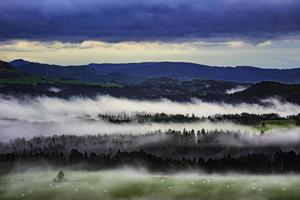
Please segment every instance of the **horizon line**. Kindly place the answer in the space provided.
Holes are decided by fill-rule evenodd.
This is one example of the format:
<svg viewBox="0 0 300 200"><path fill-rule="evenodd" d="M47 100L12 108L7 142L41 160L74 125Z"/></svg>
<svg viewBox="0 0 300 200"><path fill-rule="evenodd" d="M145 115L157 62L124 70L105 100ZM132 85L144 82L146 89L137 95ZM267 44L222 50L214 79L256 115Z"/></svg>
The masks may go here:
<svg viewBox="0 0 300 200"><path fill-rule="evenodd" d="M272 70L285 70L300 69L300 65L299 67L288 67L284 68L274 67L259 67L255 65L234 65L236 66L229 65L225 66L217 65L204 64L195 62L179 61L170 61L166 60L158 61L151 61L131 62L102 62L104 63L98 62L91 62L83 64L59 64L43 62L34 61L21 58L15 58L17 59L10 60L0 59L0 61L4 61L5 62L10 63L14 61L21 60L27 62L40 64L53 65L64 67L79 67L91 65L93 64L102 65L108 64L113 65L117 65L134 64L161 63L178 63L187 64L200 65L208 67L230 68L248 67L261 69Z"/></svg>

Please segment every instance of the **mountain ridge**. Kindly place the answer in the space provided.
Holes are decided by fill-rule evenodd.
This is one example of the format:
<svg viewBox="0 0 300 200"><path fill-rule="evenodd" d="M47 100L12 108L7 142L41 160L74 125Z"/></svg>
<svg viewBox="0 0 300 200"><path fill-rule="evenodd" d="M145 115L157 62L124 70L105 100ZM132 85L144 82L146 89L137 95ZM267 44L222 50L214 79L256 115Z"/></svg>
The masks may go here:
<svg viewBox="0 0 300 200"><path fill-rule="evenodd" d="M200 64L184 62L153 62L131 63L123 63L119 64L109 63L101 63L103 64L91 63L86 65L70 66L51 65L21 60L15 60L10 62L17 70L37 75L50 76L56 78L66 78L87 81L85 80L101 81L101 76L113 73L120 74L116 77L127 76L120 82L127 83L138 83L154 77L162 77L162 76L174 78L181 80L204 79L252 83L264 81L273 81L285 83L300 83L300 68L280 69L271 68L272 69L249 66L224 67L204 65ZM110 81L114 80L118 83L118 79L111 78ZM20 63L25 63L21 65Z"/></svg>

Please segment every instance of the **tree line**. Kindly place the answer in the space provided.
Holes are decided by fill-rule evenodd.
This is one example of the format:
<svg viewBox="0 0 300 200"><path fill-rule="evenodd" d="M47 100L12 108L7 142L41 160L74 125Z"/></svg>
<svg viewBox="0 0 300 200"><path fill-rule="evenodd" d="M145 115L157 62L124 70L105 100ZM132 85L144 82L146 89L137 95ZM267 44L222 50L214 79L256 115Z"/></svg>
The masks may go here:
<svg viewBox="0 0 300 200"><path fill-rule="evenodd" d="M83 136L65 135L46 137L35 137L31 139L19 138L13 140L7 143L0 143L0 164L6 164L9 166L16 162L31 163L39 164L44 161L55 166L81 166L85 169L105 169L114 168L126 165L137 167L142 166L154 171L172 171L189 169L196 170L203 170L207 172L223 172L232 171L258 173L298 172L300 169L300 154L299 143L287 144L268 144L260 146L247 140L247 134L239 132L234 132L218 130L210 131L203 129L195 131L183 129L182 131L171 130L150 132L142 135L87 135ZM253 136L259 140L259 136Z"/></svg>
<svg viewBox="0 0 300 200"><path fill-rule="evenodd" d="M186 123L203 121L220 122L228 121L239 124L248 125L256 125L262 123L263 121L274 120L294 120L296 125L300 125L300 113L297 115L293 115L285 117L282 117L276 113L262 114L240 113L242 114L218 114L206 117L202 116L202 117L197 116L194 114L185 114L187 115L179 114L175 114L157 113L153 114L147 113L139 113L134 115L122 114L98 114L97 118L111 123L121 124L124 123L133 123L131 122L140 123L149 123L153 122L158 123ZM90 117L86 116L87 120Z"/></svg>
<svg viewBox="0 0 300 200"><path fill-rule="evenodd" d="M54 167L68 167L83 170L94 170L113 169L125 166L137 168L143 167L153 172L172 172L188 170L202 171L208 173L225 173L229 172L252 173L260 174L281 173L300 173L300 153L297 154L293 151L284 152L282 151L275 152L270 156L263 153L255 153L243 155L236 157L226 156L228 157L210 159L196 158L192 159L184 158L162 158L142 150L129 152L125 151L119 151L114 154L101 154L82 152L73 149L68 156L67 156L60 152L56 151L50 154L41 152L37 154L32 154L32 152L9 153L0 155L0 165L7 163L12 166L16 163L21 164L26 164L39 165L42 163L46 163Z"/></svg>

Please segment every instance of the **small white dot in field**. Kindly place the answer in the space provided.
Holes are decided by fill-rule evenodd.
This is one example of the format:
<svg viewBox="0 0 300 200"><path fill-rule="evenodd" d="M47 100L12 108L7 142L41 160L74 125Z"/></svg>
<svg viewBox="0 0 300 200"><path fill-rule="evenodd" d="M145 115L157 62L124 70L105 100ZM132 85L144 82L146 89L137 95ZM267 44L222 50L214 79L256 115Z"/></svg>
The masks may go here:
<svg viewBox="0 0 300 200"><path fill-rule="evenodd" d="M226 188L230 188L229 184L228 186L227 184Z"/></svg>
<svg viewBox="0 0 300 200"><path fill-rule="evenodd" d="M92 186L89 188L92 190L95 188Z"/></svg>
<svg viewBox="0 0 300 200"><path fill-rule="evenodd" d="M169 186L168 188L170 191L171 187L171 186Z"/></svg>
<svg viewBox="0 0 300 200"><path fill-rule="evenodd" d="M161 179L160 182L164 182L164 179Z"/></svg>
<svg viewBox="0 0 300 200"><path fill-rule="evenodd" d="M78 192L78 188L75 188L75 192Z"/></svg>
<svg viewBox="0 0 300 200"><path fill-rule="evenodd" d="M107 190L105 188L104 192L107 193Z"/></svg>
<svg viewBox="0 0 300 200"><path fill-rule="evenodd" d="M24 197L26 195L24 193L20 196Z"/></svg>
<svg viewBox="0 0 300 200"><path fill-rule="evenodd" d="M255 190L257 188L253 187L252 186L252 190Z"/></svg>
<svg viewBox="0 0 300 200"><path fill-rule="evenodd" d="M33 192L30 190L27 192L30 194Z"/></svg>
<svg viewBox="0 0 300 200"><path fill-rule="evenodd" d="M207 183L210 183L210 179L209 180L208 178Z"/></svg>
<svg viewBox="0 0 300 200"><path fill-rule="evenodd" d="M206 181L204 179L203 184L206 184Z"/></svg>
<svg viewBox="0 0 300 200"><path fill-rule="evenodd" d="M192 185L194 185L194 182L191 182Z"/></svg>
<svg viewBox="0 0 300 200"><path fill-rule="evenodd" d="M1 191L5 190L3 189L5 188L1 188Z"/></svg>
<svg viewBox="0 0 300 200"><path fill-rule="evenodd" d="M262 192L262 188L259 188L259 191Z"/></svg>
<svg viewBox="0 0 300 200"><path fill-rule="evenodd" d="M49 183L49 187L53 186L51 185L53 184Z"/></svg>
<svg viewBox="0 0 300 200"><path fill-rule="evenodd" d="M284 188L282 188L283 191L287 191L286 190L285 186Z"/></svg>

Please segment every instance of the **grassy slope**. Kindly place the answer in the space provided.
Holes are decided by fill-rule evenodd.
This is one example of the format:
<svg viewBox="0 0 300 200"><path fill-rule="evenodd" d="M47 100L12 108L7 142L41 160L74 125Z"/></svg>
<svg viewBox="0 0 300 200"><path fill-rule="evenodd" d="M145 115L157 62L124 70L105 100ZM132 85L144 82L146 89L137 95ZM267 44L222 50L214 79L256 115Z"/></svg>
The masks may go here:
<svg viewBox="0 0 300 200"><path fill-rule="evenodd" d="M291 128L295 128L296 126L295 120L289 119L286 119L282 120L266 120L261 122L261 123L254 125L255 129L265 132L270 131L276 129L284 128L287 129Z"/></svg>

